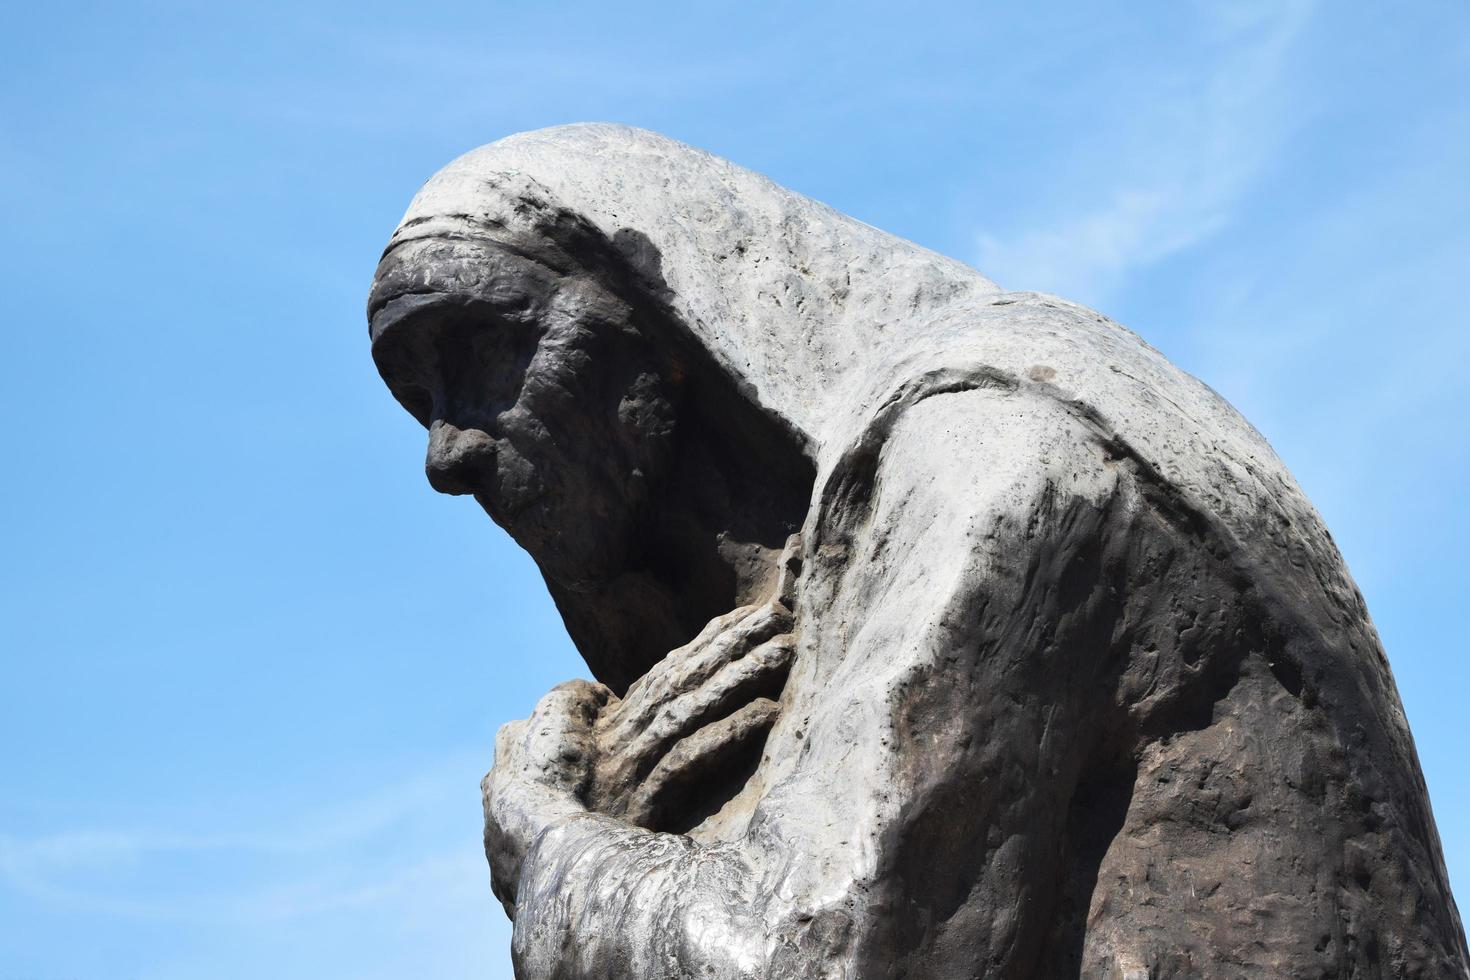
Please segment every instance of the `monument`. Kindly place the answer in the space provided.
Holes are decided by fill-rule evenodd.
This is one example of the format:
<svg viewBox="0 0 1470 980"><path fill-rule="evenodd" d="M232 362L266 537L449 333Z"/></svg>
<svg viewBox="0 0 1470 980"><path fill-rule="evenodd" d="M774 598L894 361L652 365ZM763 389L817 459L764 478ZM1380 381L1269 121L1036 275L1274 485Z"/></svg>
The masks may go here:
<svg viewBox="0 0 1470 980"><path fill-rule="evenodd" d="M1107 317L1052 296L1004 290L972 269L842 215L713 156L646 131L586 124L513 136L458 158L421 188L385 251L368 300L373 357L393 396L429 430L428 479L437 491L471 495L534 559L594 679L563 684L499 733L485 786L486 846L495 892L512 918L518 978L581 978L1468 978L1467 953L1413 744L1379 638L1324 524L1265 441L1220 397Z"/></svg>

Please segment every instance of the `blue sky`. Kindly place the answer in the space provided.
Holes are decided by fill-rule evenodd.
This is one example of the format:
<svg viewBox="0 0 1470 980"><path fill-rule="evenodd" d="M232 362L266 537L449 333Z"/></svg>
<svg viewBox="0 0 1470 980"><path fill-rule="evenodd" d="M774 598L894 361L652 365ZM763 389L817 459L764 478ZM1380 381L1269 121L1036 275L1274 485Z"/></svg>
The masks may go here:
<svg viewBox="0 0 1470 980"><path fill-rule="evenodd" d="M357 3L11 4L0 46L0 200L11 231L0 240L4 271L0 524L0 976L46 980L509 977L507 924L491 898L479 846L478 783L496 727L582 668L530 563L469 501L434 496L422 478L423 433L383 390L368 357L362 306L377 255L418 184L457 153L517 130L586 119L640 124L712 150L875 224L972 263L1007 286L1058 291L1116 317L1227 396L1267 435L1328 519L1382 632L1416 737L1461 906L1470 906L1470 800L1463 617L1470 545L1463 377L1470 341L1464 300L1470 232L1470 9L1457 0L1404 4L1292 2L740 5Z"/></svg>

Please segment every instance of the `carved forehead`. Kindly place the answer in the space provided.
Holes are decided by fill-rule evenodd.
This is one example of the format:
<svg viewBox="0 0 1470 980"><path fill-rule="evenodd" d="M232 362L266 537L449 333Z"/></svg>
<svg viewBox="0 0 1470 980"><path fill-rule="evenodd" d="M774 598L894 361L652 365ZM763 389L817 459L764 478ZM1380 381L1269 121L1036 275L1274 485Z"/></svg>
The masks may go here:
<svg viewBox="0 0 1470 980"><path fill-rule="evenodd" d="M400 242L386 253L378 267L370 295L368 311L373 339L382 331L381 314L408 297L437 297L484 304L494 308L519 308L549 294L563 271L486 239L465 239L427 237Z"/></svg>
<svg viewBox="0 0 1470 980"><path fill-rule="evenodd" d="M621 296L633 271L627 259L638 251L625 249L575 212L554 203L546 189L522 173L504 174L491 170L467 179L463 172L438 175L417 198L390 241L378 265L367 307L373 341L403 320L399 313L432 305L470 306L499 313L515 313L542 307L555 296L561 304L607 318L627 312Z"/></svg>
<svg viewBox="0 0 1470 980"><path fill-rule="evenodd" d="M485 146L455 160L432 177L416 195L385 249L369 303L369 317L404 290L475 291L494 278L513 278L544 284L583 277L601 280L619 295L635 280L646 280L643 271L658 272L658 254L637 231L606 219L607 215L586 204L587 196L549 187L524 167L565 181L573 172L602 174L618 167L616 155L592 154L581 139L534 140L539 134L528 134ZM574 133L591 127L567 127Z"/></svg>

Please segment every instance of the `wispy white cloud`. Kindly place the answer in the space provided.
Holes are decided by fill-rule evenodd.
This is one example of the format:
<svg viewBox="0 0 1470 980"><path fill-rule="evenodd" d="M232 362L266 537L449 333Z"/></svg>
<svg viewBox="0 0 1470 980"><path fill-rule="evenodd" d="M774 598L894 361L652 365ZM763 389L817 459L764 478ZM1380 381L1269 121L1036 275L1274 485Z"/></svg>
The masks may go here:
<svg viewBox="0 0 1470 980"><path fill-rule="evenodd" d="M1135 272L1206 240L1230 223L1240 200L1267 165L1291 123L1278 90L1293 45L1311 16L1311 0L1283 3L1224 3L1198 7L1214 59L1205 65L1180 68L1182 83L1161 77L1146 98L1125 100L1133 119L1097 120L1099 130L1114 125L1134 135L1130 143L1119 148L1111 169L1096 153L1087 156L1092 171L1069 175L1097 199L1098 205L1075 214L1024 214L1020 220L1037 224L1011 233L982 232L977 241L977 266L1003 285L1062 293L1101 305Z"/></svg>
<svg viewBox="0 0 1470 980"><path fill-rule="evenodd" d="M439 883L484 879L473 828L477 770L485 760L467 753L424 772L340 802L318 807L259 828L205 829L170 827L120 829L87 828L32 837L0 833L0 887L72 911L160 922L253 923L295 918L387 901L430 878ZM464 834L447 835L434 828L448 814L461 814Z"/></svg>

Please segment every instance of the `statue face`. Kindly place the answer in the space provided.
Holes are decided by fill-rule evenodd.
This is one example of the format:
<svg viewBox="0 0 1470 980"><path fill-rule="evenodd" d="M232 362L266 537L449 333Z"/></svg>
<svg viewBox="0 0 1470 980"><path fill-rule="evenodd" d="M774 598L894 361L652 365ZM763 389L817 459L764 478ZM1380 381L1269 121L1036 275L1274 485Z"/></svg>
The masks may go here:
<svg viewBox="0 0 1470 980"><path fill-rule="evenodd" d="M534 557L546 573L569 586L593 585L615 575L654 490L668 468L674 425L673 391L667 366L631 321L631 309L589 274L566 274L498 247L429 240L400 247L383 260L371 301L375 361L394 394L429 430L426 476L437 491L470 495Z"/></svg>

